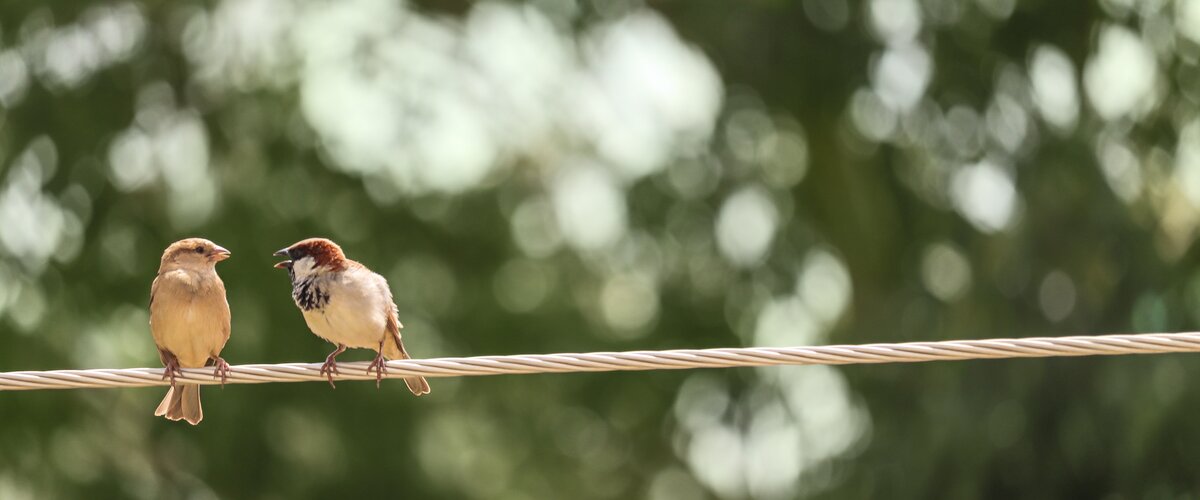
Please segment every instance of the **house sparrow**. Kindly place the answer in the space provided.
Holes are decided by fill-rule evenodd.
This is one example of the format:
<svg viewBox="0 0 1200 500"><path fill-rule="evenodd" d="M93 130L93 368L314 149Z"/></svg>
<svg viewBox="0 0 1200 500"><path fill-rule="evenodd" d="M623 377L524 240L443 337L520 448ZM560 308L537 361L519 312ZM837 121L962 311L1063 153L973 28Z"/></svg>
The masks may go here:
<svg viewBox="0 0 1200 500"><path fill-rule="evenodd" d="M157 276L152 284L150 302L150 328L165 369L163 379L171 379L171 387L154 414L175 421L183 419L193 425L199 424L203 417L198 384L175 384L176 375L182 375L182 368L203 368L210 359L214 362L214 378L219 377L224 384L230 370L229 366L219 355L230 335L230 312L223 283L215 269L215 264L229 257L230 252L208 240L200 238L189 238L172 243L162 255Z"/></svg>
<svg viewBox="0 0 1200 500"><path fill-rule="evenodd" d="M385 360L406 359L410 358L403 345L400 332L402 325L397 317L398 311L386 280L356 261L347 259L341 248L334 242L321 238L310 238L296 243L274 254L289 259L278 263L273 267L287 269L292 283L292 296L312 332L337 346L336 350L329 354L319 373L326 374L333 387L333 375L338 373L335 358L349 347L374 349L378 353L367 369L368 375L373 368L377 375L377 387L387 369ZM419 396L430 392L430 387L424 377L407 377L405 381L410 391Z"/></svg>

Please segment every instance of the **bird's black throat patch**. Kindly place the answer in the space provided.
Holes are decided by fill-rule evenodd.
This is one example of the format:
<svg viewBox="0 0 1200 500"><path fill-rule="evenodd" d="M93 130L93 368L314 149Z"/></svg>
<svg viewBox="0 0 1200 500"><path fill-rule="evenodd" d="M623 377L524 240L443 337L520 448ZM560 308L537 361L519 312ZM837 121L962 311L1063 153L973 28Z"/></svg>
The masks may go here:
<svg viewBox="0 0 1200 500"><path fill-rule="evenodd" d="M293 283L293 289L292 296L297 306L304 311L309 311L313 309L319 309L328 304L330 297L328 292L322 289L319 282L312 278L308 278L301 281Z"/></svg>

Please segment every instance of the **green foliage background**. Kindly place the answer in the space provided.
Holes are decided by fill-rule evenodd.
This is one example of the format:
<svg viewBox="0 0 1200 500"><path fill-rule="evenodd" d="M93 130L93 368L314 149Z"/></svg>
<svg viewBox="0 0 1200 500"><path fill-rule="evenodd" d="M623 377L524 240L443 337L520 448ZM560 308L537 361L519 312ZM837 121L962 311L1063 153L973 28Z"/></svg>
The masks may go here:
<svg viewBox="0 0 1200 500"><path fill-rule="evenodd" d="M0 3L0 370L157 366L144 307L162 248L182 236L206 236L234 252L221 266L235 322L225 356L232 364L319 361L331 348L307 332L270 253L306 236L329 236L392 282L410 350L417 357L759 345L776 341L822 344L1186 330L1195 328L1200 292L1193 241L1200 218L1199 10L1182 1L1112 0L1074 4L1006 0L663 2L401 3L262 0L252 2ZM160 389L41 391L0 393L0 498L342 498L407 495L419 498L1163 498L1194 494L1200 435L1190 419L1200 397L1188 382L1198 370L1186 355L782 369L513 376L431 380L433 394L413 399L400 383L244 385L205 389L205 422L196 428L152 417ZM340 94L318 84L339 70L371 83ZM1038 60L1058 62L1070 79L1036 82ZM496 18L516 29L474 42ZM1066 93L1048 119L1045 91ZM595 102L572 99L590 85L601 87ZM312 55L345 44L343 57ZM497 60L519 71L486 73ZM501 43L535 33L528 45Z"/></svg>

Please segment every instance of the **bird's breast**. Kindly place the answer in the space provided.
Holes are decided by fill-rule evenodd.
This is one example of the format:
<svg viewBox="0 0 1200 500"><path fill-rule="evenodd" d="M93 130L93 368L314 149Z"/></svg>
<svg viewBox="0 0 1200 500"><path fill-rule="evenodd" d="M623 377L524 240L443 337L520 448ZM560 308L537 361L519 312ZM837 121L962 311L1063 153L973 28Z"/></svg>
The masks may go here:
<svg viewBox="0 0 1200 500"><path fill-rule="evenodd" d="M376 302L378 297L351 276L339 275L309 282L299 281L293 290L296 303L301 310L308 326L319 336L336 343L353 347L376 348L386 335L386 310Z"/></svg>

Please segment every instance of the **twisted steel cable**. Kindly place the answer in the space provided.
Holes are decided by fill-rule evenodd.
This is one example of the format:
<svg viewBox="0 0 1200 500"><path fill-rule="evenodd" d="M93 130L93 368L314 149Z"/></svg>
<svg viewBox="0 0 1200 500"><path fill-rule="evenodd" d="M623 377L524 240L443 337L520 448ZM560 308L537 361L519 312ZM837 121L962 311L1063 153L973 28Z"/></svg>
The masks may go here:
<svg viewBox="0 0 1200 500"><path fill-rule="evenodd" d="M516 374L655 370L786 365L831 365L1013 358L1200 352L1200 333L1149 333L1141 334L920 342L773 348L729 348L461 357L388 361L385 378L399 378L411 375L439 377ZM169 385L160 368L31 371L0 373L0 390L20 390L162 386ZM226 383L253 383L325 381L326 377L319 373L321 363L234 365ZM342 374L334 376L334 380L374 380L376 375L366 373L367 362L346 362L337 364ZM177 381L209 385L222 383L213 376L213 368L185 369Z"/></svg>

